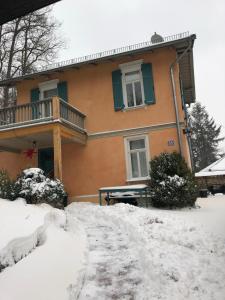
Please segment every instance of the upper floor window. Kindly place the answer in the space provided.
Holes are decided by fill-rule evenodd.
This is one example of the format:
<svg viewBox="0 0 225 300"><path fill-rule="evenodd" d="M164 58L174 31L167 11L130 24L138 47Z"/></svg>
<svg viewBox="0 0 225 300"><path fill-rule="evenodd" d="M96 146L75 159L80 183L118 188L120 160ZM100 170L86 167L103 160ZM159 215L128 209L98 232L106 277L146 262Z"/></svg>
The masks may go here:
<svg viewBox="0 0 225 300"><path fill-rule="evenodd" d="M52 80L40 83L39 85L40 93L40 100L51 98L58 95L58 84L59 80L55 79L57 80Z"/></svg>
<svg viewBox="0 0 225 300"><path fill-rule="evenodd" d="M143 80L142 76L141 67L142 61L135 61L135 62L123 64L121 65L120 66L122 73L122 80L123 94L125 107L129 108L139 106L144 104L144 95Z"/></svg>
<svg viewBox="0 0 225 300"><path fill-rule="evenodd" d="M53 89L44 90L43 93L43 98L46 99L51 98L58 95L58 90L57 88L53 88Z"/></svg>
<svg viewBox="0 0 225 300"><path fill-rule="evenodd" d="M141 105L144 103L143 99L144 101L143 91L141 81L141 75L139 71L135 71L131 72L125 73L124 78L125 76L125 88L127 107L132 107Z"/></svg>
<svg viewBox="0 0 225 300"><path fill-rule="evenodd" d="M150 105L155 103L154 83L153 76L152 64L147 62L145 63L141 60L131 62L122 64L119 65L119 69L112 71L112 86L114 103L114 107L115 111L120 111L124 109L129 108L139 107L145 104Z"/></svg>

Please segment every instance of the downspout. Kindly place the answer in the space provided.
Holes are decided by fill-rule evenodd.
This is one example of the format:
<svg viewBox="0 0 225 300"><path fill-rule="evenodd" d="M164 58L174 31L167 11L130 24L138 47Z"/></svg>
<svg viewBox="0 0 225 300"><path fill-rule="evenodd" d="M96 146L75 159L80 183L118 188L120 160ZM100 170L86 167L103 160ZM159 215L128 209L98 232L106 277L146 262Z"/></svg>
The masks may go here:
<svg viewBox="0 0 225 300"><path fill-rule="evenodd" d="M176 88L174 76L174 67L192 47L192 43L190 38L189 43L189 44L185 51L179 56L176 59L171 65L170 68L170 73L172 86L173 96L174 105L176 120L176 125L178 138L179 150L180 153L183 157L182 141L180 124L178 106L176 92Z"/></svg>
<svg viewBox="0 0 225 300"><path fill-rule="evenodd" d="M195 169L193 155L192 145L191 138L191 134L190 130L191 126L189 121L189 117L188 112L186 106L184 106L184 110L186 118L186 123L187 129L188 131L186 132L187 140L189 148L190 157L191 163L191 168L194 172Z"/></svg>

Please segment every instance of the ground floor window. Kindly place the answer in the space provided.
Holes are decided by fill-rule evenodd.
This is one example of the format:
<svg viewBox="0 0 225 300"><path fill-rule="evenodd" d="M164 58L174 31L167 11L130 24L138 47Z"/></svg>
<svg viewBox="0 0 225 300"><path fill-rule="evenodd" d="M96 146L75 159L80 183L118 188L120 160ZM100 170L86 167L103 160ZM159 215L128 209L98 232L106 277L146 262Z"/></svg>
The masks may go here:
<svg viewBox="0 0 225 300"><path fill-rule="evenodd" d="M149 160L148 141L147 136L138 136L140 137L135 136L137 137L126 138L125 141L126 155L128 179L138 179L138 180L147 178L149 175L149 166L148 168Z"/></svg>

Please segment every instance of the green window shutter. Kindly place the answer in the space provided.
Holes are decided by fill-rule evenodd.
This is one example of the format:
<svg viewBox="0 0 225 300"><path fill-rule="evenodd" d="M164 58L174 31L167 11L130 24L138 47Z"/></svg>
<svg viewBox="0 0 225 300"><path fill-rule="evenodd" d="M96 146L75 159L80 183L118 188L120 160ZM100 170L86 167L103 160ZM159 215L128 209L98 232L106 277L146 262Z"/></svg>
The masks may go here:
<svg viewBox="0 0 225 300"><path fill-rule="evenodd" d="M31 102L34 102L39 101L39 96L40 92L38 88L34 88L36 89L32 89L30 94L31 96Z"/></svg>
<svg viewBox="0 0 225 300"><path fill-rule="evenodd" d="M114 103L114 107L115 111L118 111L123 109L124 107L123 97L122 84L122 80L121 75L122 75L120 70L116 70L112 72L112 79L113 91Z"/></svg>
<svg viewBox="0 0 225 300"><path fill-rule="evenodd" d="M67 102L68 100L67 86L67 82L65 81L63 82L59 82L57 87L58 89L58 94L59 98L60 98L65 101Z"/></svg>
<svg viewBox="0 0 225 300"><path fill-rule="evenodd" d="M154 86L152 68L152 64L148 63L145 63L141 65L143 79L144 91L145 99L145 103L149 105L152 104L156 103L155 102Z"/></svg>

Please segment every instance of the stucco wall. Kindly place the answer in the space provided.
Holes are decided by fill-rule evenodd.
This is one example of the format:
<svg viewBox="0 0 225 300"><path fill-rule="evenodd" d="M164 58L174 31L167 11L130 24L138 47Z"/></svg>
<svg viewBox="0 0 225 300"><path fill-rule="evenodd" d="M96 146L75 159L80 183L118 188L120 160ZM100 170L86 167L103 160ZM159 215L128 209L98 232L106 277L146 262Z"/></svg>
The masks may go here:
<svg viewBox="0 0 225 300"><path fill-rule="evenodd" d="M93 200L97 201L97 195L99 187L130 184L134 183L131 181L127 181L127 177L125 157L124 140L129 135L119 135L121 136L107 137L90 140L86 146L75 144L68 144L63 146L63 179L70 196L70 200L86 200L88 201ZM178 143L175 128L168 128L168 129L146 132L149 142L149 160L164 151L171 152L178 151ZM171 140L172 138L175 142L173 146L168 146L168 140ZM188 154L185 150L185 157L187 160Z"/></svg>
<svg viewBox="0 0 225 300"><path fill-rule="evenodd" d="M57 78L61 81L67 81L68 87L68 100L70 104L76 107L86 115L85 127L89 136L86 146L76 143L64 144L62 148L63 180L71 200L97 200L96 195L100 186L107 186L128 184L127 179L125 158L124 139L128 134L134 134L134 132L124 133L117 130L147 127L141 133L148 135L150 159L164 151L170 152L179 150L175 122L175 115L169 69L176 56L174 49L166 48L143 54L120 58L95 65L84 65L78 69L73 69L32 80L25 80L17 84L18 94L18 104L30 102L30 89L38 87L38 83ZM155 94L156 103L139 108L116 112L114 108L111 72L119 68L119 64L136 60L141 59L146 63L152 63ZM23 168L37 165L37 155L32 161L25 157L24 153L16 154L0 153L0 168L7 168L13 177ZM175 79L177 87L177 95L179 107L180 121L184 121L184 115L182 110L179 86L178 66L175 70ZM184 155L188 163L190 162L186 138L182 133L182 139ZM168 146L168 140L174 140L174 145ZM108 131L113 132L113 136ZM95 136L91 134L101 134Z"/></svg>
<svg viewBox="0 0 225 300"><path fill-rule="evenodd" d="M18 91L18 104L25 103L30 101L30 89L38 87L38 83L58 78L61 81L67 81L68 85L68 100L70 104L76 107L87 116L85 123L86 128L89 133L102 131L115 130L163 123L174 122L175 118L169 68L171 64L175 59L175 51L171 48L166 49L160 49L153 52L115 60L114 62L107 61L96 65L89 65L81 66L79 70L73 69L68 70L62 73L55 73L46 77L42 76L37 80L28 80L18 83L17 87ZM119 64L132 61L138 60L143 59L145 63L152 63L153 74L156 104L152 105L148 105L141 108L115 112L114 107L112 85L112 79L111 75L112 71L119 68ZM178 73L176 69L175 75L177 86L177 93L179 105L180 117L182 121L184 115L181 106Z"/></svg>

